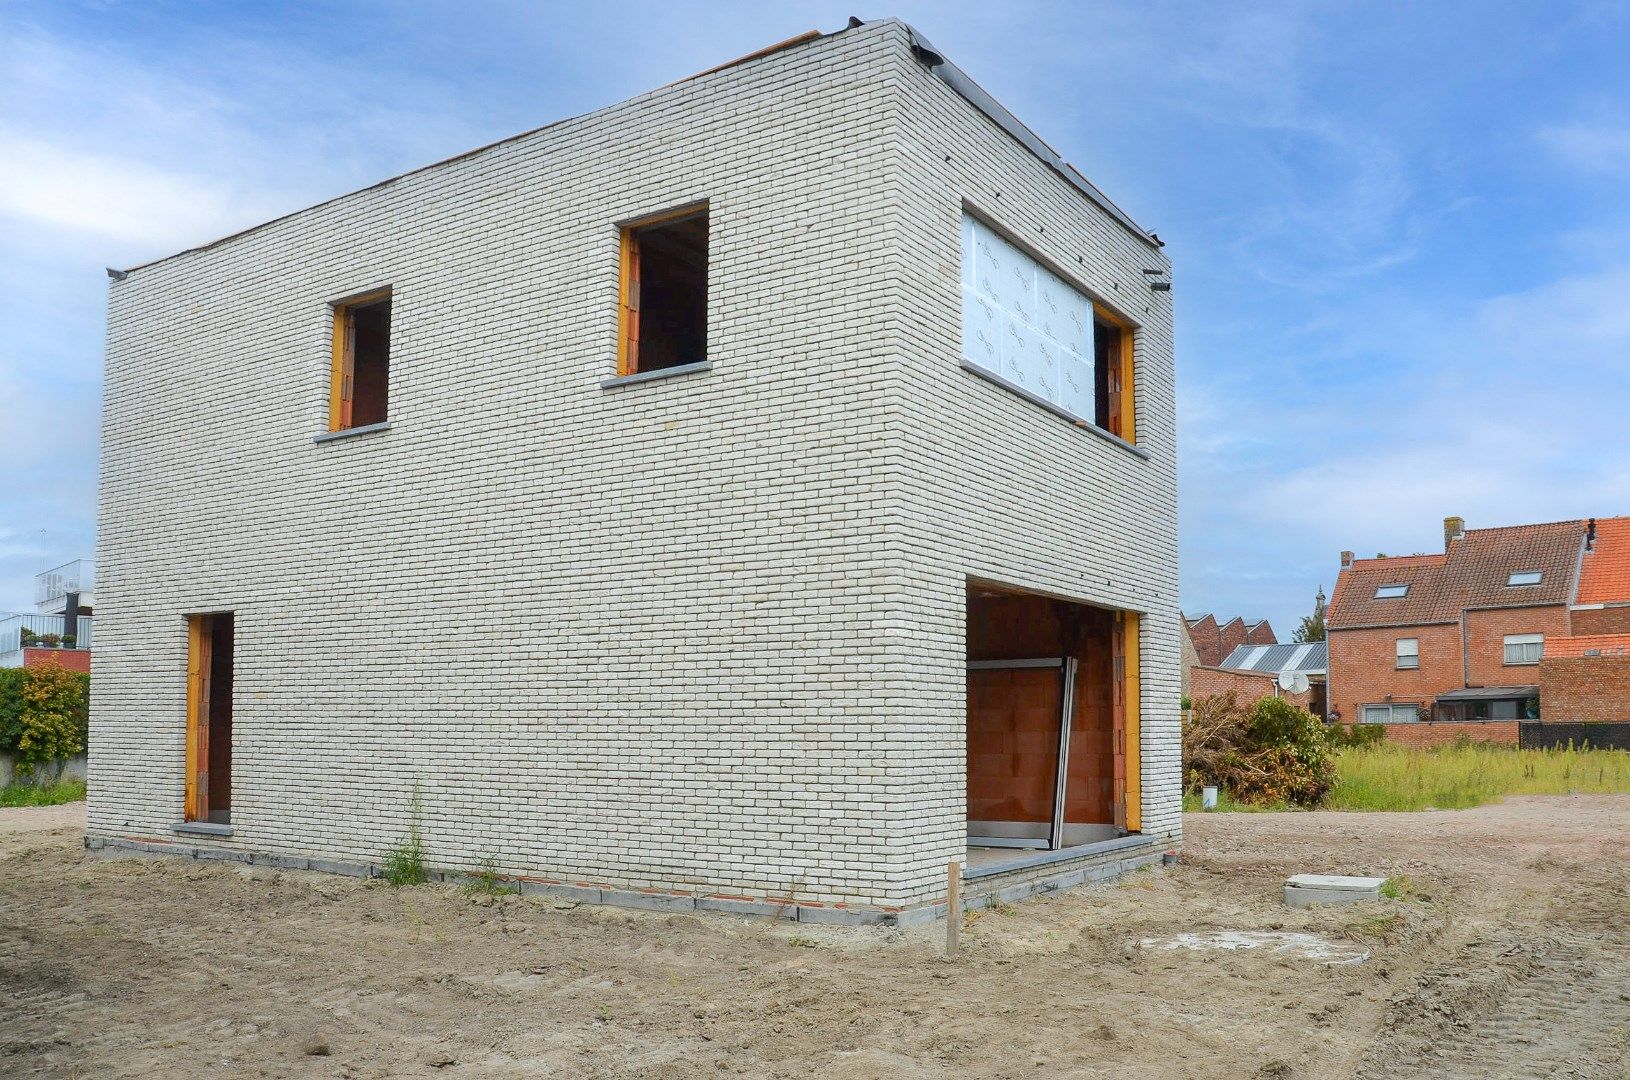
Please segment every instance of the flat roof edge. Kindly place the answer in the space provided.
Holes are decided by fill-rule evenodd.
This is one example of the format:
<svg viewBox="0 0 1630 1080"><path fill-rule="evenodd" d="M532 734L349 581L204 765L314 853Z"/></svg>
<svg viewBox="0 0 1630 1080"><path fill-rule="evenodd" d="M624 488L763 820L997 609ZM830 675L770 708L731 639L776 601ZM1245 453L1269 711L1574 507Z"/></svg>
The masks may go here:
<svg viewBox="0 0 1630 1080"><path fill-rule="evenodd" d="M1066 161L1033 131L937 49L911 25L902 23L911 41L912 47L924 61L929 71L991 120L1144 243L1155 249L1164 248L1164 243L1155 235L1142 227L1078 170Z"/></svg>

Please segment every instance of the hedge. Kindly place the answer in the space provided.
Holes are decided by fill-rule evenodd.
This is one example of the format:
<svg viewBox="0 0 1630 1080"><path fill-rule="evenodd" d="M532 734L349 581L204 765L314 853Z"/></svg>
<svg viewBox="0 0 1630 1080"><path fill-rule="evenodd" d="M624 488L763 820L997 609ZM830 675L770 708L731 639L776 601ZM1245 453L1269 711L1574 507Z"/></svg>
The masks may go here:
<svg viewBox="0 0 1630 1080"><path fill-rule="evenodd" d="M40 667L0 669L0 752L14 755L19 773L29 775L36 766L82 753L88 742L89 694L89 675L68 671L54 664Z"/></svg>

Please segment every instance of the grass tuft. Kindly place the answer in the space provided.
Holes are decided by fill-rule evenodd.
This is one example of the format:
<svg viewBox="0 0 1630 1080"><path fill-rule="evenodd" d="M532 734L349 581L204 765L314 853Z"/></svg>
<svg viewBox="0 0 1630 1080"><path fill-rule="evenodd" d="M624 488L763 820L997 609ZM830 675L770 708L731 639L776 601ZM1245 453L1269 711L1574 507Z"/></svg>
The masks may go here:
<svg viewBox="0 0 1630 1080"><path fill-rule="evenodd" d="M498 871L495 858L488 855L470 876L464 887L465 895L479 895L496 896L519 893L520 889L519 883L511 882L505 879Z"/></svg>
<svg viewBox="0 0 1630 1080"><path fill-rule="evenodd" d="M0 788L0 808L51 806L84 800L86 796L86 782L74 779L64 779L53 783L40 785L22 784Z"/></svg>
<svg viewBox="0 0 1630 1080"><path fill-rule="evenodd" d="M394 887L423 885L428 882L421 825L422 807L419 786L416 782L413 787L410 803L409 831L405 839L385 854L383 871L386 881Z"/></svg>

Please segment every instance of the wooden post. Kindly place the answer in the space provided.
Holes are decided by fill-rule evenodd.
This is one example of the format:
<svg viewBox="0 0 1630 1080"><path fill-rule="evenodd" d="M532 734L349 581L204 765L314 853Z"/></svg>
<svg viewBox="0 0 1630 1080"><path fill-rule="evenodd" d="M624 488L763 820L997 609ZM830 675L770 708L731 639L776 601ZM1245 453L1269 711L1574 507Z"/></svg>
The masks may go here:
<svg viewBox="0 0 1630 1080"><path fill-rule="evenodd" d="M948 885L946 943L946 956L955 956L958 952L961 921L961 868L960 859L948 862Z"/></svg>

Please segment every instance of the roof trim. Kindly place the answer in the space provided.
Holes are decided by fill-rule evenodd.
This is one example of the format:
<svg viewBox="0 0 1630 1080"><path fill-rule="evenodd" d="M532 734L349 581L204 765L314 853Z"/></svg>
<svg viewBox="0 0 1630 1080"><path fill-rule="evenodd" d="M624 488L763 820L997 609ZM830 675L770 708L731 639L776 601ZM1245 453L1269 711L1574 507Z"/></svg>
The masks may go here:
<svg viewBox="0 0 1630 1080"><path fill-rule="evenodd" d="M908 24L900 23L907 30L913 52L932 74L961 96L1108 214L1138 239L1157 251L1165 245L1157 236L1141 227L1094 184L1065 160L1033 131L946 57L915 29Z"/></svg>

